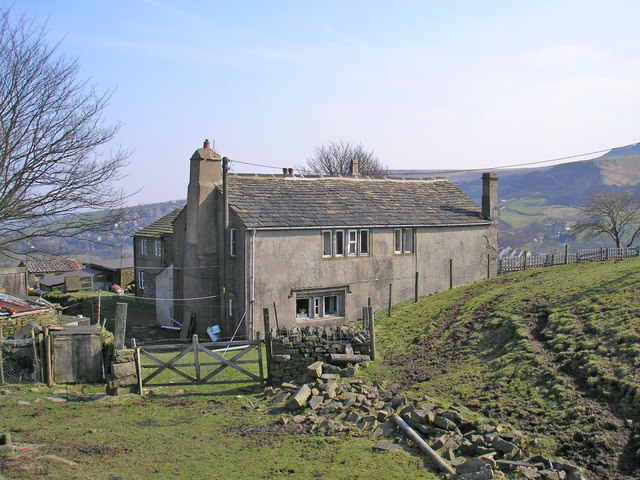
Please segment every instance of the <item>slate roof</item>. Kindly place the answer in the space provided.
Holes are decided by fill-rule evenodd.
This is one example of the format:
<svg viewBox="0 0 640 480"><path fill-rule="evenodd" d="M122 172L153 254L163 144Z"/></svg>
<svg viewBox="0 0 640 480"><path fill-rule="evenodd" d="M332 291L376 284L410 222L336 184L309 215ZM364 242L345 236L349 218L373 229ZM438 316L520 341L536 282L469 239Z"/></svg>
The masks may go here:
<svg viewBox="0 0 640 480"><path fill-rule="evenodd" d="M181 211L181 209L176 209L133 234L134 236L147 237L152 237L156 238L165 235L173 235L173 222L177 217Z"/></svg>
<svg viewBox="0 0 640 480"><path fill-rule="evenodd" d="M34 259L28 258L28 269L30 273L44 273L67 272L81 269L84 267L82 263L76 259L70 258L39 259ZM25 261L21 261L19 266L25 266Z"/></svg>
<svg viewBox="0 0 640 480"><path fill-rule="evenodd" d="M287 177L279 175L253 175L231 174L229 178L229 204L248 228L304 228L327 227L420 226L466 225L471 224L485 225L491 222L482 217L480 206L448 180L443 178L425 179L378 179L363 177Z"/></svg>

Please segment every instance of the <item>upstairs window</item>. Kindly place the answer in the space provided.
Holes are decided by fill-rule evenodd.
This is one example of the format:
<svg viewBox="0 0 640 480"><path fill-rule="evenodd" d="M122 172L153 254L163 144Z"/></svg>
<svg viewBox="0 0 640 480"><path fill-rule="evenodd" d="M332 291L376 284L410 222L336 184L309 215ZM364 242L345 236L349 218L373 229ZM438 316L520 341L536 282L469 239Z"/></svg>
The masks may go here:
<svg viewBox="0 0 640 480"><path fill-rule="evenodd" d="M323 256L325 257L329 257L333 256L333 238L332 231L323 231Z"/></svg>
<svg viewBox="0 0 640 480"><path fill-rule="evenodd" d="M394 230L394 253L398 254L407 253L414 253L414 232L413 228L399 228Z"/></svg>
<svg viewBox="0 0 640 480"><path fill-rule="evenodd" d="M344 233L346 233L342 230L338 230L336 231L335 232L335 256L344 256L345 244L345 237Z"/></svg>
<svg viewBox="0 0 640 480"><path fill-rule="evenodd" d="M370 238L371 234L369 229L351 230L322 230L322 239L323 257L327 258L332 257L357 256L370 254Z"/></svg>
<svg viewBox="0 0 640 480"><path fill-rule="evenodd" d="M348 233L348 255L351 256L356 256L358 253L358 244L357 240L358 234L357 230L349 230Z"/></svg>
<svg viewBox="0 0 640 480"><path fill-rule="evenodd" d="M143 238L144 239L140 239L139 244L139 250L140 254L145 255L147 254L147 240Z"/></svg>
<svg viewBox="0 0 640 480"><path fill-rule="evenodd" d="M154 240L154 255L157 256L162 256L162 248L161 241L159 240Z"/></svg>

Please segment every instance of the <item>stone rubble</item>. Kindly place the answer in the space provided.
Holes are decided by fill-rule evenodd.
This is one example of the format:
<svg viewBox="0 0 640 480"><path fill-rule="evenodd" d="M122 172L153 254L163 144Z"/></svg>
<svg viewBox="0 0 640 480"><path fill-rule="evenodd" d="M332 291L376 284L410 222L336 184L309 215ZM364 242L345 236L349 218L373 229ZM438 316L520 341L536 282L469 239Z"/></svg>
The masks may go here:
<svg viewBox="0 0 640 480"><path fill-rule="evenodd" d="M550 459L539 456L527 457L525 450L527 442L523 436L502 426L496 426L477 421L467 421L456 405L446 407L427 397L421 402L408 401L399 391L399 387L394 384L367 385L360 379L354 378L358 371L358 365L342 368L318 361L309 366L305 374L295 382L284 383L279 387L266 387L265 394L276 404L292 414L292 418L282 417L282 422L290 421L307 427L308 431L321 430L331 434L341 432L367 432L384 440L372 447L375 450L390 450L391 439L397 444L405 444L407 439L390 417L395 411L407 423L456 470L456 474L448 477L452 480L480 480L498 478L518 478L534 480L587 480L581 469L561 459ZM282 408L273 408L273 413L281 412Z"/></svg>

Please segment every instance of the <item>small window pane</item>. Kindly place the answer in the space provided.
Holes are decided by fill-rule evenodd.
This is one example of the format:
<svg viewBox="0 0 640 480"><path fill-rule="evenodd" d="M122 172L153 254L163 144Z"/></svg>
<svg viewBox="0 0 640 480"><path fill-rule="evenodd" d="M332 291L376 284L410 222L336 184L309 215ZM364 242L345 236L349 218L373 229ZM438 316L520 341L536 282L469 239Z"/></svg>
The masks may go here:
<svg viewBox="0 0 640 480"><path fill-rule="evenodd" d="M330 231L324 231L323 234L323 254L325 257L332 256L332 232Z"/></svg>
<svg viewBox="0 0 640 480"><path fill-rule="evenodd" d="M404 251L408 253L412 253L414 251L413 244L414 244L413 240L413 229L404 229L404 236L403 241L404 247Z"/></svg>
<svg viewBox="0 0 640 480"><path fill-rule="evenodd" d="M357 255L357 231L355 230L350 230L348 233L348 254L351 255Z"/></svg>
<svg viewBox="0 0 640 480"><path fill-rule="evenodd" d="M360 230L360 254L363 255L368 255L369 253L369 230Z"/></svg>
<svg viewBox="0 0 640 480"><path fill-rule="evenodd" d="M335 252L336 256L344 256L344 231L340 230L335 232Z"/></svg>
<svg viewBox="0 0 640 480"><path fill-rule="evenodd" d="M314 300L314 317L318 317L321 316L321 298L319 297L315 297Z"/></svg>
<svg viewBox="0 0 640 480"><path fill-rule="evenodd" d="M230 229L230 256L235 258L236 254L236 229Z"/></svg>
<svg viewBox="0 0 640 480"><path fill-rule="evenodd" d="M309 318L309 310L310 298L300 298L296 300L296 318Z"/></svg>
<svg viewBox="0 0 640 480"><path fill-rule="evenodd" d="M402 229L396 229L394 232L394 252L397 253L402 253Z"/></svg>
<svg viewBox="0 0 640 480"><path fill-rule="evenodd" d="M329 296L325 296L324 299L324 314L327 315L336 315L338 314L337 305L337 297L336 295L333 295Z"/></svg>

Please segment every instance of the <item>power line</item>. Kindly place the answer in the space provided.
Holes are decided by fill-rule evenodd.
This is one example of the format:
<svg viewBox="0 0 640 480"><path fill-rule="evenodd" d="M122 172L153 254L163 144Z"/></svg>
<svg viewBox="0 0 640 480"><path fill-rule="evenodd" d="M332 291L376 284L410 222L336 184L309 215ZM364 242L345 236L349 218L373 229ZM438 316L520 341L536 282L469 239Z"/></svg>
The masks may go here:
<svg viewBox="0 0 640 480"><path fill-rule="evenodd" d="M492 170L498 170L518 167L522 167L562 161L592 155L609 152L611 150L636 146L638 142L635 143L603 149L586 153L572 155L544 160L529 162L525 162L507 165L488 167L484 167L468 169L442 170L434 170L434 173L445 173L468 172ZM280 170L286 167L274 167L274 166L229 159L231 162L265 168Z"/></svg>

